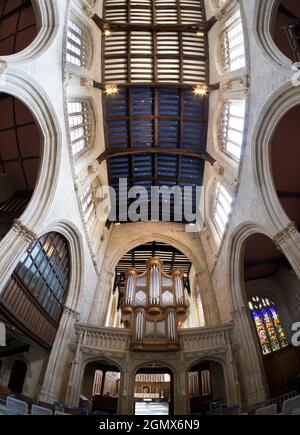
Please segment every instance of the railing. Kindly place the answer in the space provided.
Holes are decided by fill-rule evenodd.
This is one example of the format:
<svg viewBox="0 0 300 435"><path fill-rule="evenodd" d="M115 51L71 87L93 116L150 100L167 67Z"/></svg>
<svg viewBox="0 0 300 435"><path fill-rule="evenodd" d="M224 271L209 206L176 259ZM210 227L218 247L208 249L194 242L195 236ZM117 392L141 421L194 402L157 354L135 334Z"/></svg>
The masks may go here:
<svg viewBox="0 0 300 435"><path fill-rule="evenodd" d="M184 351L200 351L208 349L216 349L222 347L226 347L230 341L233 329L233 324L225 324L227 325L214 326L203 328L198 328L182 330L179 330L178 334L179 336L181 347Z"/></svg>
<svg viewBox="0 0 300 435"><path fill-rule="evenodd" d="M120 351L124 352L128 350L131 340L131 330L116 328L96 327L98 326L77 323L75 326L75 334L80 345L86 347L94 349L116 351Z"/></svg>
<svg viewBox="0 0 300 435"><path fill-rule="evenodd" d="M132 331L128 329L114 328L99 327L92 325L76 323L75 328L75 333L78 343L82 346L93 349L116 351L120 351L124 352L130 349ZM225 348L228 344L232 334L233 328L232 324L216 326L202 328L198 328L179 330L178 333L181 347L183 351L200 351L210 349L216 349Z"/></svg>
<svg viewBox="0 0 300 435"><path fill-rule="evenodd" d="M249 415L254 414L256 410L270 406L276 404L277 408L277 412L281 412L283 403L287 400L293 398L297 396L297 390L294 390L290 392L285 394L268 400L264 402L258 404L252 405L244 409Z"/></svg>

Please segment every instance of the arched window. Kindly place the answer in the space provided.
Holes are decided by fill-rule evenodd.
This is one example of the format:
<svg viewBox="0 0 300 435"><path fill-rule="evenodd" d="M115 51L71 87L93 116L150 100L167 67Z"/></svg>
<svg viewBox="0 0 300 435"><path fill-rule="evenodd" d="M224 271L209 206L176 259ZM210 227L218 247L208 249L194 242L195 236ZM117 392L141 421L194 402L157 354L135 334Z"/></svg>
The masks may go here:
<svg viewBox="0 0 300 435"><path fill-rule="evenodd" d="M229 18L225 24L222 41L223 65L226 72L230 72L246 67L245 52L245 48L243 28L239 9L233 16Z"/></svg>
<svg viewBox="0 0 300 435"><path fill-rule="evenodd" d="M86 68L89 62L88 38L86 34L82 28L72 20L69 20L68 24L67 39L67 61L74 65Z"/></svg>
<svg viewBox="0 0 300 435"><path fill-rule="evenodd" d="M81 27L73 21L69 19L68 25L68 29L67 52L67 61L75 65L83 67L87 67L87 50L88 46L87 39L85 33Z"/></svg>
<svg viewBox="0 0 300 435"><path fill-rule="evenodd" d="M238 160L240 159L243 141L245 118L245 100L229 100L224 104L222 113L221 118L221 132L220 137L222 146L225 152L227 152L229 155Z"/></svg>
<svg viewBox="0 0 300 435"><path fill-rule="evenodd" d="M221 239L225 231L229 218L232 208L233 199L224 186L219 183L217 183L214 202L213 203L213 207L212 214L215 225L219 238Z"/></svg>
<svg viewBox="0 0 300 435"><path fill-rule="evenodd" d="M66 297L69 281L70 264L68 243L59 233L48 233L40 238L31 249L26 252L19 263L14 272L14 277L21 286L27 289L40 305L53 320L58 323L62 313L63 307Z"/></svg>
<svg viewBox="0 0 300 435"><path fill-rule="evenodd" d="M84 193L82 199L82 206L85 219L85 221L87 225L89 231L91 230L95 221L97 217L97 207L98 205L97 192L100 186L99 178L95 178L88 188Z"/></svg>
<svg viewBox="0 0 300 435"><path fill-rule="evenodd" d="M78 154L89 146L91 142L92 134L92 121L93 117L91 104L87 101L73 101L68 103L69 124L72 152L74 156Z"/></svg>
<svg viewBox="0 0 300 435"><path fill-rule="evenodd" d="M279 350L287 346L288 346L287 337L284 330L275 304L268 299L268 298L252 297L249 302L249 306L256 328L263 354L266 355Z"/></svg>

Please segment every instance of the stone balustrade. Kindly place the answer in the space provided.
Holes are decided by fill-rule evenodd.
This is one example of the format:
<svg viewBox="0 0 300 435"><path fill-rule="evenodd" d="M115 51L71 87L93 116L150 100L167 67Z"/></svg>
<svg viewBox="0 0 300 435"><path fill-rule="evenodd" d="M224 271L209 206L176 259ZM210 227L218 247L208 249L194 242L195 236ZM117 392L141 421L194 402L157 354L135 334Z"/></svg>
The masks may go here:
<svg viewBox="0 0 300 435"><path fill-rule="evenodd" d="M124 329L118 328L112 328L100 327L92 325L76 323L75 326L75 334L78 342L81 346L93 349L108 351L121 351L126 352L130 346L131 338L131 330Z"/></svg>
<svg viewBox="0 0 300 435"><path fill-rule="evenodd" d="M226 347L231 340L231 336L233 331L233 324L223 324L225 325L214 326L202 328L197 328L180 330L178 334L180 340L180 344L183 351L202 351L207 350L218 349Z"/></svg>
<svg viewBox="0 0 300 435"><path fill-rule="evenodd" d="M131 343L131 338L132 332L128 329L114 328L100 327L92 325L76 323L75 328L75 332L76 340L79 345L87 348L108 351L126 352L129 348ZM181 348L184 351L203 351L223 348L227 346L230 341L233 329L233 324L225 324L227 325L214 326L202 328L198 328L179 330L178 334L180 342Z"/></svg>

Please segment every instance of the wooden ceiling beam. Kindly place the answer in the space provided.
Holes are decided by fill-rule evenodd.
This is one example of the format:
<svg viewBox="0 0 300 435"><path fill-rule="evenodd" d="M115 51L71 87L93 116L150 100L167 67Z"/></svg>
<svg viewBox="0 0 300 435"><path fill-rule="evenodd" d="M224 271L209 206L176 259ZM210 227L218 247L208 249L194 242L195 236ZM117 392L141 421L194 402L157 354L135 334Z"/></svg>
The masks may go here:
<svg viewBox="0 0 300 435"><path fill-rule="evenodd" d="M192 90L195 84L178 83L168 82L155 82L157 83L145 82L141 83L137 82L135 83L110 83L122 88L148 88L171 89L181 89ZM106 84L98 82L94 80L93 83L93 87L101 90L105 90ZM216 83L208 85L208 91L212 91L220 89L220 83Z"/></svg>
<svg viewBox="0 0 300 435"><path fill-rule="evenodd" d="M150 24L145 23L141 24L137 23L131 23L129 24L125 23L121 23L110 21L105 21L100 17L96 14L92 15L92 19L99 29L103 31L108 27L111 31L115 30L120 31L139 31L143 32L147 31L176 32L182 32L201 31L206 33L206 24L202 22L198 22L190 24Z"/></svg>
<svg viewBox="0 0 300 435"><path fill-rule="evenodd" d="M211 164L214 165L216 161L210 154L205 151L198 151L181 148L167 148L159 147L145 148L137 147L135 148L111 149L103 152L97 159L100 164L107 160L118 157L129 156L134 155L157 154L174 155L186 157L190 157L200 159L207 161Z"/></svg>

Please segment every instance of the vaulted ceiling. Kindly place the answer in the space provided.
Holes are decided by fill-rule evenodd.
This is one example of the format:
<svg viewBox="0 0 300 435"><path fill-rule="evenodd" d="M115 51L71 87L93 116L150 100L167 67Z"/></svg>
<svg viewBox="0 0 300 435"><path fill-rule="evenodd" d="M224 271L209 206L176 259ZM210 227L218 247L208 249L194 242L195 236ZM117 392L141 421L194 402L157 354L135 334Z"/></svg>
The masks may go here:
<svg viewBox="0 0 300 435"><path fill-rule="evenodd" d="M208 116L208 95L196 96L193 89L196 85L207 85L209 81L208 74L208 57L205 10L202 0L190 0L176 1L170 0L120 1L106 0L102 25L108 32L103 37L103 83L117 85L119 92L115 95L105 95L103 99L106 136L106 150L98 161L107 160L110 183L119 195L118 185L121 178L128 179L128 189L134 186L144 186L149 193L151 186L191 186L193 190L185 195L185 199L194 213L197 204L196 187L202 185L205 161L215 162L206 152ZM189 221L192 216L188 215L182 221ZM151 207L151 196L147 206ZM175 214L171 212L171 221Z"/></svg>

